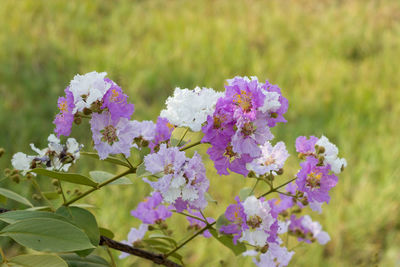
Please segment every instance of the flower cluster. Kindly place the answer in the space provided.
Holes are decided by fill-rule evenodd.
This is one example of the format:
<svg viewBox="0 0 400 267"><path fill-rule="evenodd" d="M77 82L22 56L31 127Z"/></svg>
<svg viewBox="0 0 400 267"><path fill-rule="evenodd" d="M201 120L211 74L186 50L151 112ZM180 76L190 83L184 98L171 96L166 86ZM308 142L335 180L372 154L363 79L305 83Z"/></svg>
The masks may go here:
<svg viewBox="0 0 400 267"><path fill-rule="evenodd" d="M12 160L12 166L17 170L21 171L24 176L29 170L39 167L47 168L45 169L50 170L62 171L67 172L70 167L80 156L80 151L83 146L79 144L74 138L68 138L65 144L61 144L59 139L52 133L48 138L48 147L42 149L38 149L34 144L30 144L32 150L36 152L36 155L27 155L21 152L14 154Z"/></svg>
<svg viewBox="0 0 400 267"><path fill-rule="evenodd" d="M261 84L254 76L250 79L246 77L236 77L233 79L228 80L228 85L225 86L226 90L224 96L218 99L214 113L208 116L205 124L202 129L205 135L202 141L210 143L213 146L207 151L213 161L217 170L219 175L229 175L228 169L232 171L246 176L249 171L246 167L247 164L258 158L262 155L262 146L273 138L270 128L275 126L279 122L286 122L283 116L287 110L288 104L287 99L282 96L280 90L277 86L272 85L267 81Z"/></svg>
<svg viewBox="0 0 400 267"><path fill-rule="evenodd" d="M146 170L158 178L155 182L148 179L143 179L152 186L154 190L160 192L165 202L173 205L177 211L182 211L190 207L193 209L200 210L204 209L207 204L204 193L208 190L209 182L205 173L205 168L199 154L195 153L192 158L187 158L184 152L175 147L168 148L164 143L160 147L158 152L147 155L144 159Z"/></svg>
<svg viewBox="0 0 400 267"><path fill-rule="evenodd" d="M293 236L300 242L325 244L331 239L319 223L312 220L310 216L301 214L307 206L321 214L323 202L329 203L331 190L338 182L338 175L347 165L346 159L338 157L338 148L325 137L297 137L296 148L301 160L300 169L292 179L277 186L274 177L284 173L284 166L289 154L284 142L272 142L273 136L270 130L280 122L286 122L284 116L288 107L288 100L282 96L280 88L267 82L262 83L255 77L237 77L228 80L223 93L207 88L197 87L193 90L176 88L173 96L167 99L165 108L155 122L131 120L135 105L128 102L128 97L115 82L106 77L106 73L91 72L83 75L76 75L65 90L65 96L58 98L59 113L54 120L56 136L69 136L74 122L78 125L84 117L89 119L94 149L102 161L111 155L123 154L126 164L120 164L129 168L125 173L135 173L153 188L153 192L131 211L131 215L143 222L138 229L132 228L127 239L123 243L139 247L154 244L173 243L173 250L160 250L168 257L181 247L173 239L166 220L175 213L185 216L189 224L188 229L197 230L183 245L202 233L205 238L224 236L224 244L231 242L230 246L239 245L250 248L243 255L252 256L256 266L287 266L295 251L289 251L281 235ZM234 204L229 205L218 220L204 215L204 210L211 198L207 194L210 185L201 156L195 151L189 158L184 151L202 143L211 144L207 151L219 175L227 175L232 171L255 180L250 194L248 190L241 191ZM12 159L13 167L24 174L37 167L66 172L79 157L82 146L74 138L68 138L64 145L55 135L50 135L48 147L41 150L30 144L37 155L27 155L21 152L14 155ZM189 129L201 138L201 142L185 141L185 146L179 146ZM175 127L184 127L188 129L177 143ZM266 192L257 197L253 194L261 183L267 187ZM129 157L133 147L136 152L135 165L131 163ZM158 234L144 238L148 231L162 231ZM110 158L111 163L120 159ZM269 194L278 194L272 199ZM121 259L129 254L121 254Z"/></svg>

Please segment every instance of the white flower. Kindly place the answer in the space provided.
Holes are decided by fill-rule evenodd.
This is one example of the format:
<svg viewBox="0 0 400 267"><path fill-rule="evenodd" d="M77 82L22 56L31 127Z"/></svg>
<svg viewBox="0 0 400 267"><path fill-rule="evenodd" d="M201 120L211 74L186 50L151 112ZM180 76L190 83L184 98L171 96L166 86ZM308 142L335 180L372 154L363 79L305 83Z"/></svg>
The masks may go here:
<svg viewBox="0 0 400 267"><path fill-rule="evenodd" d="M274 112L278 110L281 106L281 104L279 101L280 94L276 92L271 92L264 90L262 90L263 94L266 96L264 102L263 106L260 108L258 109L261 110L263 113L268 112Z"/></svg>
<svg viewBox="0 0 400 267"><path fill-rule="evenodd" d="M287 266L289 263L294 253L293 251L288 251L287 248L274 243L271 243L267 252L263 254L260 255L260 260L258 263L255 259L254 261L257 266L264 267L273 267L277 266L280 267Z"/></svg>
<svg viewBox="0 0 400 267"><path fill-rule="evenodd" d="M167 108L161 111L160 116L168 119L170 123L182 127L188 127L195 131L200 131L202 125L207 119L207 115L212 115L215 109L215 105L218 99L223 96L223 93L214 91L213 89L197 87L193 90L176 88L172 97L168 97L166 104Z"/></svg>
<svg viewBox="0 0 400 267"><path fill-rule="evenodd" d="M279 141L275 146L272 146L270 142L267 141L261 148L262 151L261 156L255 159L251 162L246 164L246 168L250 171L254 171L258 175L262 175L271 172L275 175L277 171L283 167L286 160L289 156L289 154L284 143Z"/></svg>
<svg viewBox="0 0 400 267"><path fill-rule="evenodd" d="M330 241L330 237L328 233L324 231L322 231L322 227L319 222L313 222L310 216L306 215L305 215L302 220L301 222L302 226L308 229L312 232L314 238L316 238L318 242L322 245L324 245L328 242Z"/></svg>
<svg viewBox="0 0 400 267"><path fill-rule="evenodd" d="M323 136L317 141L316 145L323 147L324 147L325 150L323 154L324 158L324 163L330 165L333 172L337 174L341 173L341 169L347 166L347 161L343 158L338 158L338 148L333 144L324 136Z"/></svg>
<svg viewBox="0 0 400 267"><path fill-rule="evenodd" d="M270 212L270 207L267 201L263 202L254 196L249 196L243 203L244 211L246 215L247 219L247 225L250 227L244 231L239 241L247 241L249 244L262 247L266 244L268 239L269 235L266 231L270 230L271 225L273 224L274 220Z"/></svg>
<svg viewBox="0 0 400 267"><path fill-rule="evenodd" d="M81 75L77 74L74 78L70 83L70 87L69 89L72 93L74 97L74 101L75 107L72 113L76 113L77 111L81 111L85 108L90 108L91 104L97 101L97 100L101 100L107 91L111 87L111 83L104 82L104 79L107 74L106 72L99 73L95 71Z"/></svg>
<svg viewBox="0 0 400 267"><path fill-rule="evenodd" d="M131 245L134 243L143 239L145 235L148 230L148 225L146 224L141 224L139 228L140 229L132 228L131 229L128 235L128 240L121 241L121 243L132 246ZM121 259L128 257L130 254L124 252L123 251L119 257Z"/></svg>
<svg viewBox="0 0 400 267"><path fill-rule="evenodd" d="M25 175L28 170L29 172L31 165L31 164L34 158L33 156L29 156L21 152L17 152L19 153L14 154L11 161L12 161L12 166L17 170L22 171L23 175Z"/></svg>

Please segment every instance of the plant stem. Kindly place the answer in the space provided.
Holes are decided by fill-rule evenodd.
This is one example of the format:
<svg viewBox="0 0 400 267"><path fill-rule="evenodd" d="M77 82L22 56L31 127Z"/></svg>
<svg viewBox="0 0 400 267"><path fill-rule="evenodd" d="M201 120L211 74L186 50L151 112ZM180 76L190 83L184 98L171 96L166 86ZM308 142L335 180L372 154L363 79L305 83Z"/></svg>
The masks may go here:
<svg viewBox="0 0 400 267"><path fill-rule="evenodd" d="M214 223L208 224L203 228L191 236L185 241L181 244L177 246L177 247L166 254L165 253L165 258L166 258L177 251L178 250L184 246L196 237L201 234L205 231L212 227L215 223L216 222L212 222Z"/></svg>
<svg viewBox="0 0 400 267"><path fill-rule="evenodd" d="M64 193L60 179L58 179L59 184L63 199L63 203L66 203L67 201Z"/></svg>
<svg viewBox="0 0 400 267"><path fill-rule="evenodd" d="M250 193L250 195L252 195L255 189L259 182L259 179L257 179Z"/></svg>
<svg viewBox="0 0 400 267"><path fill-rule="evenodd" d="M130 161L128 159L124 154L122 154L124 158L132 170L134 168Z"/></svg>
<svg viewBox="0 0 400 267"><path fill-rule="evenodd" d="M179 147L184 138L189 130L189 129L187 126L186 129L179 141L177 145Z"/></svg>
<svg viewBox="0 0 400 267"><path fill-rule="evenodd" d="M184 151L188 149L198 145L201 144L201 141L198 141L194 143L180 149L180 151Z"/></svg>
<svg viewBox="0 0 400 267"><path fill-rule="evenodd" d="M137 172L136 171L136 168L135 168L124 171L124 172L113 177L108 180L104 181L104 182L99 184L97 187L89 189L80 195L70 200L63 204L64 206L68 206L73 203L81 199L91 193L111 183L128 174Z"/></svg>
<svg viewBox="0 0 400 267"><path fill-rule="evenodd" d="M113 267L117 267L115 261L111 252L108 246L105 246L107 252L109 256L111 262L111 266Z"/></svg>
<svg viewBox="0 0 400 267"><path fill-rule="evenodd" d="M52 211L56 211L55 210L52 204L42 192L38 183L37 182L36 178L34 177L33 176L31 180L32 182L32 183L35 188L39 193L42 198L46 201Z"/></svg>
<svg viewBox="0 0 400 267"><path fill-rule="evenodd" d="M7 263L7 260L3 251L1 247L0 248L0 254L2 258L2 262L5 263Z"/></svg>
<svg viewBox="0 0 400 267"><path fill-rule="evenodd" d="M282 184L275 188L271 188L270 190L258 197L259 198L263 197L271 193L276 192L277 192L277 190L285 186L293 181L297 179L297 177L294 178L288 181L283 184Z"/></svg>
<svg viewBox="0 0 400 267"><path fill-rule="evenodd" d="M178 214L180 214L184 216L190 217L203 222L207 224L207 221L204 220L196 216L182 212L179 212L175 210L172 210L172 212L174 212Z"/></svg>

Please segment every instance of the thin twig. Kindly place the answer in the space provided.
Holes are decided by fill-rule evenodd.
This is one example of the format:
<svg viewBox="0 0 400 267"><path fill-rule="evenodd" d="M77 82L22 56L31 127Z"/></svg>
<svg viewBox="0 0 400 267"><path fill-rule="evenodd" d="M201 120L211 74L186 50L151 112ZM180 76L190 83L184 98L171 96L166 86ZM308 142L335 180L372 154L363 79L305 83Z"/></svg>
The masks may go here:
<svg viewBox="0 0 400 267"><path fill-rule="evenodd" d="M298 177L294 178L288 181L283 184L282 184L275 188L271 188L270 190L263 194L258 197L259 198L263 197L271 193L276 192L277 192L277 190L285 186L293 181L297 179L297 178Z"/></svg>

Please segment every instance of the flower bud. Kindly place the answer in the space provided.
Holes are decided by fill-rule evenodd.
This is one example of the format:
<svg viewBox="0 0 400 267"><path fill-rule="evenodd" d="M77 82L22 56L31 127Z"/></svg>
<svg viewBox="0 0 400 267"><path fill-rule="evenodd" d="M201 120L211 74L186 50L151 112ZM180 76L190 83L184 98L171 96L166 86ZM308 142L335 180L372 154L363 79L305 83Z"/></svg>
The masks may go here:
<svg viewBox="0 0 400 267"><path fill-rule="evenodd" d="M274 112L270 114L271 116L271 118L277 118L278 116L278 114Z"/></svg>
<svg viewBox="0 0 400 267"><path fill-rule="evenodd" d="M283 168L279 169L276 173L278 174L276 175L282 175L284 172Z"/></svg>
<svg viewBox="0 0 400 267"><path fill-rule="evenodd" d="M26 179L29 180L33 178L35 176L31 173L29 171L26 175Z"/></svg>
<svg viewBox="0 0 400 267"><path fill-rule="evenodd" d="M254 171L250 171L248 174L248 177L253 178L257 177L256 176L256 173L255 175Z"/></svg>
<svg viewBox="0 0 400 267"><path fill-rule="evenodd" d="M299 159L304 160L305 160L306 157L305 154L301 153L299 153L298 156Z"/></svg>
<svg viewBox="0 0 400 267"><path fill-rule="evenodd" d="M0 157L2 157L3 156L5 152L4 148L0 148Z"/></svg>
<svg viewBox="0 0 400 267"><path fill-rule="evenodd" d="M261 248L260 252L262 253L266 253L268 251L269 247L269 246L267 243L265 246Z"/></svg>
<svg viewBox="0 0 400 267"><path fill-rule="evenodd" d="M33 194L32 197L32 199L37 200L41 200L42 199L40 195L36 194Z"/></svg>
<svg viewBox="0 0 400 267"><path fill-rule="evenodd" d="M20 182L20 178L19 174L15 174L11 176L12 181L18 184Z"/></svg>
<svg viewBox="0 0 400 267"><path fill-rule="evenodd" d="M317 154L318 153L319 154L323 154L325 152L325 148L321 146L318 146Z"/></svg>
<svg viewBox="0 0 400 267"><path fill-rule="evenodd" d="M17 174L20 172L18 170L14 169L13 171L12 169L11 175Z"/></svg>
<svg viewBox="0 0 400 267"><path fill-rule="evenodd" d="M86 115L90 115L92 112L92 110L88 108L84 108L83 110L83 114Z"/></svg>
<svg viewBox="0 0 400 267"><path fill-rule="evenodd" d="M168 229L168 225L165 223L161 223L160 225L161 229Z"/></svg>
<svg viewBox="0 0 400 267"><path fill-rule="evenodd" d="M66 192L68 195L71 194L71 190L67 190Z"/></svg>
<svg viewBox="0 0 400 267"><path fill-rule="evenodd" d="M301 203L305 206L309 204L308 200L306 199L308 198L305 198L301 200Z"/></svg>
<svg viewBox="0 0 400 267"><path fill-rule="evenodd" d="M148 231L152 231L156 229L154 226L150 225L148 227Z"/></svg>
<svg viewBox="0 0 400 267"><path fill-rule="evenodd" d="M172 230L168 230L167 233L170 237L173 233L173 231Z"/></svg>
<svg viewBox="0 0 400 267"><path fill-rule="evenodd" d="M62 192L61 188L57 188L56 192L57 190L57 194L62 194Z"/></svg>
<svg viewBox="0 0 400 267"><path fill-rule="evenodd" d="M52 185L56 187L59 186L59 182L58 179L53 179L52 181Z"/></svg>
<svg viewBox="0 0 400 267"><path fill-rule="evenodd" d="M75 117L74 119L74 123L78 125L81 124L82 120L80 117Z"/></svg>
<svg viewBox="0 0 400 267"><path fill-rule="evenodd" d="M4 171L5 176L9 176L11 174L11 170L8 168L7 167Z"/></svg>

